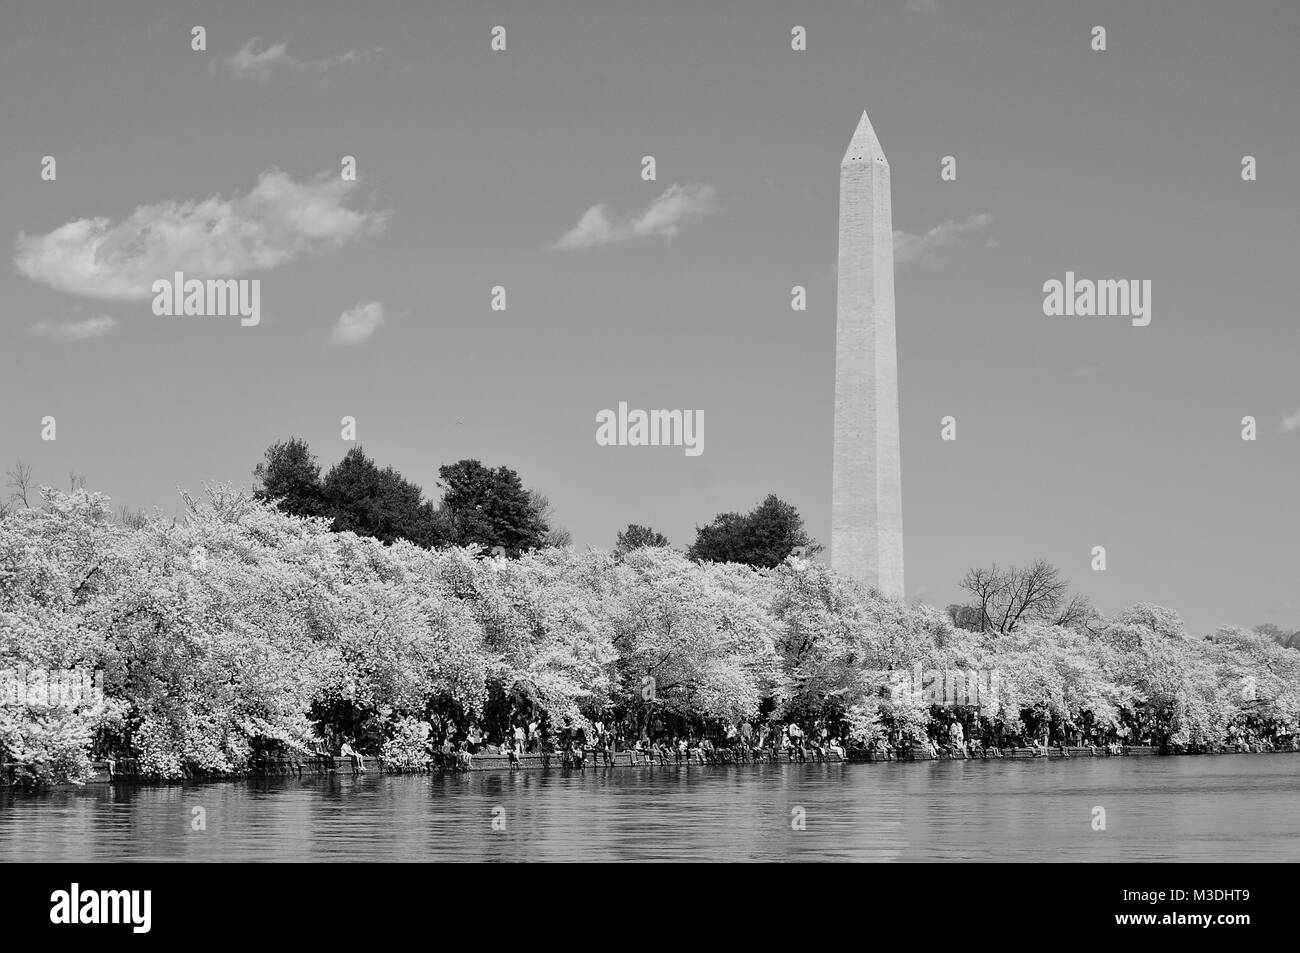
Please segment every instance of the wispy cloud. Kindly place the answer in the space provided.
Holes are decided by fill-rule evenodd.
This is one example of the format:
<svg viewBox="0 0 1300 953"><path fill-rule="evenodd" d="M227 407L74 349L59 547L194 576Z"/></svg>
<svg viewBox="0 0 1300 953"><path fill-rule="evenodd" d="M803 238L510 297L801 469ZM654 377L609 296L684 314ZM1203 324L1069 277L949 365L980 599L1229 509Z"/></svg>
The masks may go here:
<svg viewBox="0 0 1300 953"><path fill-rule="evenodd" d="M715 187L705 184L690 184L685 186L674 184L667 189L640 214L619 220L611 218L603 204L590 207L580 219L577 225L556 242L555 249L574 251L627 242L634 239L660 236L669 242L678 234L683 223L700 218L714 209L716 193Z"/></svg>
<svg viewBox="0 0 1300 953"><path fill-rule="evenodd" d="M1083 378L1096 376L1103 371L1104 366L1100 364L1093 364L1089 365L1084 365L1076 367L1071 371L1071 376Z"/></svg>
<svg viewBox="0 0 1300 953"><path fill-rule="evenodd" d="M937 0L907 0L904 9L908 11L929 14L933 14L937 12Z"/></svg>
<svg viewBox="0 0 1300 953"><path fill-rule="evenodd" d="M333 346L352 346L359 345L370 339L386 319L382 302L371 302L358 305L340 315L330 334L329 343Z"/></svg>
<svg viewBox="0 0 1300 953"><path fill-rule="evenodd" d="M253 37L232 55L211 59L209 66L211 73L225 75L233 79L252 79L260 83L268 83L277 73L322 74L336 67L373 60L382 54L382 48L354 49L329 57L304 60L296 58L288 52L287 40L257 49L261 37Z"/></svg>
<svg viewBox="0 0 1300 953"><path fill-rule="evenodd" d="M16 237L15 265L22 275L58 290L87 297L113 299L138 299L150 296L152 282L180 270L198 278L233 278L252 271L268 271L301 257L336 251L349 243L382 233L388 212L355 211L342 204L356 183L326 172L302 183L275 169L261 174L256 186L247 195L226 199L216 196L200 200L168 201L138 207L129 217L115 224L108 218L78 219L43 235Z"/></svg>
<svg viewBox="0 0 1300 953"><path fill-rule="evenodd" d="M1281 430L1288 433L1300 430L1300 408L1295 413L1290 415L1284 416L1281 422Z"/></svg>
<svg viewBox="0 0 1300 953"><path fill-rule="evenodd" d="M938 254L939 250L954 244L966 233L985 228L994 221L992 215L983 213L970 216L964 220L954 220L942 223L921 234L912 234L901 230L894 233L894 254L896 267L902 267L918 262L933 266L942 265L944 258Z"/></svg>
<svg viewBox="0 0 1300 953"><path fill-rule="evenodd" d="M39 320L29 329L33 334L53 340L66 342L83 340L104 336L117 325L116 319L107 315L99 314L88 318L71 320L64 318L44 317Z"/></svg>

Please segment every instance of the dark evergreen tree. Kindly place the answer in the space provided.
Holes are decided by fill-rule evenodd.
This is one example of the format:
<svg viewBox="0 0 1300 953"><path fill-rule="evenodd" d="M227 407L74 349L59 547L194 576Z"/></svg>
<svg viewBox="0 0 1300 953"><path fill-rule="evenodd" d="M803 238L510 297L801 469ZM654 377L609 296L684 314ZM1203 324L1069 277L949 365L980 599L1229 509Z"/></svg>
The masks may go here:
<svg viewBox="0 0 1300 953"><path fill-rule="evenodd" d="M501 546L511 556L545 545L548 527L516 472L504 466L493 469L483 466L479 461L467 459L440 467L440 485L445 489L441 507L456 545L478 545L490 548Z"/></svg>
<svg viewBox="0 0 1300 953"><path fill-rule="evenodd" d="M325 514L320 473L321 469L305 440L294 436L287 441L277 442L266 449L264 462L258 463L253 472L257 485L254 496L258 499L273 502L281 511L298 516L321 516Z"/></svg>
<svg viewBox="0 0 1300 953"><path fill-rule="evenodd" d="M668 538L662 534L648 527L637 524L629 524L626 530L618 533L616 543L615 552L621 553L644 547L666 547L670 545Z"/></svg>
<svg viewBox="0 0 1300 953"><path fill-rule="evenodd" d="M333 531L349 531L390 543L401 538L425 547L432 547L448 541L444 521L429 501L424 500L422 490L390 466L381 470L358 446L351 449L326 475L323 482L323 495L327 514L333 517Z"/></svg>
<svg viewBox="0 0 1300 953"><path fill-rule="evenodd" d="M748 514L728 513L720 514L704 527L697 527L696 539L687 554L696 561L734 562L767 568L775 567L790 555L796 547L804 547L805 555L812 556L823 547L808 535L797 509L770 493L757 507Z"/></svg>

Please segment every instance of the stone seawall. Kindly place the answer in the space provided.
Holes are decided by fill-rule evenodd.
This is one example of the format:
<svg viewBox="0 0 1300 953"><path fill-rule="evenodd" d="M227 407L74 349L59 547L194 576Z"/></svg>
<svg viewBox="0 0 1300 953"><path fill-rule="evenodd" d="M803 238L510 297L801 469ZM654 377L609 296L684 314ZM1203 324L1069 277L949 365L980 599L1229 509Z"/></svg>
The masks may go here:
<svg viewBox="0 0 1300 953"><path fill-rule="evenodd" d="M631 751L616 751L608 765L602 754L589 751L583 767L567 766L558 755L524 754L517 770L602 770L608 767L631 768L685 768L758 763L792 764L784 755L775 763L766 758L738 761L724 754L708 764L685 759L651 763ZM971 761L1127 757L1170 756L1176 752L1164 752L1152 746L1130 746L1117 755L1084 747L1048 748L1046 754L1029 747L1008 748L969 757ZM338 757L271 760L264 762L234 777L317 776L331 774L352 775L355 769L351 759ZM847 760L832 754L822 760L809 755L807 763L876 763L891 761L963 760L942 750L936 758L921 748L901 749L892 760L873 751L850 751ZM152 783L140 775L134 762L123 761L114 763L96 762L90 784L125 783ZM365 760L366 773L438 773L455 770L432 763L420 767L399 769L368 756ZM483 753L473 756L469 771L511 771L509 758L501 754ZM14 785L17 764L0 765L0 785ZM195 774L182 782L203 782L229 779L233 775ZM1290 751L1250 752L1239 746L1227 746L1215 753L1295 753Z"/></svg>

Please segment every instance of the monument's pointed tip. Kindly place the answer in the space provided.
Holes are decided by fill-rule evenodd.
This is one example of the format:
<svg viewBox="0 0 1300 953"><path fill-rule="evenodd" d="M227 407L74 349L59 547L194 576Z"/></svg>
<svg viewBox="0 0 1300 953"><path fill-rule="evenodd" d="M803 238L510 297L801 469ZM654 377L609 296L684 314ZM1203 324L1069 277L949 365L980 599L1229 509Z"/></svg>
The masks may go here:
<svg viewBox="0 0 1300 953"><path fill-rule="evenodd" d="M887 161L880 143L866 111L864 110L844 157L842 164L875 160Z"/></svg>

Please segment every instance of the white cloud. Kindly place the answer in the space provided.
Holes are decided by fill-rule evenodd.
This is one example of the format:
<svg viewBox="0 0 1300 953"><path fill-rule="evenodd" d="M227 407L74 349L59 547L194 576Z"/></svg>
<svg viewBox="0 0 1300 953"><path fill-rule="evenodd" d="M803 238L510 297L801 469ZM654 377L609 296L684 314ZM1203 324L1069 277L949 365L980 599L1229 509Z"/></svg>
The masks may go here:
<svg viewBox="0 0 1300 953"><path fill-rule="evenodd" d="M964 233L986 227L994 220L990 214L975 214L962 221L953 220L940 224L920 235L899 231L894 232L894 254L896 266L901 267L920 261L928 265L940 265L944 259L937 254L938 250L952 244L961 238Z"/></svg>
<svg viewBox="0 0 1300 953"><path fill-rule="evenodd" d="M1300 408L1295 413L1284 417L1281 423L1281 430L1288 433L1300 430Z"/></svg>
<svg viewBox="0 0 1300 953"><path fill-rule="evenodd" d="M213 59L210 66L214 70L225 70L231 77L236 79L250 77L262 82L268 82L276 65L284 65L291 61L287 51L287 43L282 42L268 47L259 53L255 48L258 37L249 41L234 54L224 59Z"/></svg>
<svg viewBox="0 0 1300 953"><path fill-rule="evenodd" d="M105 335L117 325L117 320L108 315L100 314L85 319L75 320L66 320L47 317L41 318L29 329L33 334L59 341L80 341Z"/></svg>
<svg viewBox="0 0 1300 953"><path fill-rule="evenodd" d="M604 245L619 244L633 239L660 236L670 242L679 232L683 222L700 218L713 209L716 191L710 184L674 185L667 189L639 215L617 221L611 218L603 205L593 206L584 213L576 226L557 241L555 248L562 250L582 250Z"/></svg>
<svg viewBox="0 0 1300 953"><path fill-rule="evenodd" d="M250 193L229 199L213 196L202 200L168 201L138 207L129 217L115 224L108 218L78 219L43 235L30 236L20 233L16 241L15 263L19 272L32 280L71 294L108 299L139 299L151 296L151 283L179 271L196 278L235 278L249 272L271 270L300 257L336 251L349 243L382 233L388 212L353 211L342 204L356 183L342 180L338 173L323 173L301 184L284 173L271 169L263 173Z"/></svg>
<svg viewBox="0 0 1300 953"><path fill-rule="evenodd" d="M937 0L907 0L905 7L906 11L933 14L937 12Z"/></svg>
<svg viewBox="0 0 1300 953"><path fill-rule="evenodd" d="M333 346L349 346L362 344L370 338L384 322L385 316L382 302L371 302L358 305L340 315L330 334L329 343Z"/></svg>
<svg viewBox="0 0 1300 953"><path fill-rule="evenodd" d="M209 68L212 73L222 73L233 79L251 78L260 83L268 83L277 71L320 74L334 67L370 60L379 56L383 48L353 49L337 55L320 59L300 60L288 53L287 42L278 42L258 51L257 44L261 38L255 36L231 56L211 59Z"/></svg>

